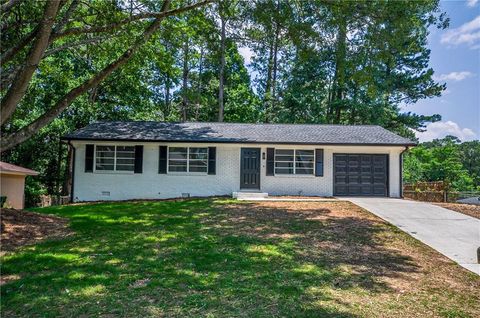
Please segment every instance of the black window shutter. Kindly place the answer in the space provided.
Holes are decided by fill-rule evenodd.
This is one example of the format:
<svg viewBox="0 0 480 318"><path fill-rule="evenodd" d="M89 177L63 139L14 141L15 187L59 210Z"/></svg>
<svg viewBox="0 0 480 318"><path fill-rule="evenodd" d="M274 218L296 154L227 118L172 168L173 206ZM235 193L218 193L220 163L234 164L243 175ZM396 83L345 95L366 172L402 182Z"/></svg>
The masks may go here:
<svg viewBox="0 0 480 318"><path fill-rule="evenodd" d="M273 176L274 174L274 163L275 149L273 148L267 148L267 156L266 171L266 175L269 176Z"/></svg>
<svg viewBox="0 0 480 318"><path fill-rule="evenodd" d="M142 173L143 171L143 145L136 145L135 148L135 154L134 169L134 173Z"/></svg>
<svg viewBox="0 0 480 318"><path fill-rule="evenodd" d="M94 156L94 145L92 144L88 144L86 145L85 154L85 172L93 172Z"/></svg>
<svg viewBox="0 0 480 318"><path fill-rule="evenodd" d="M159 168L158 173L161 174L166 174L167 172L167 151L168 147L166 146L160 146L159 149Z"/></svg>
<svg viewBox="0 0 480 318"><path fill-rule="evenodd" d="M315 169L315 176L323 176L324 174L324 150L322 149L315 149L315 156L316 160Z"/></svg>
<svg viewBox="0 0 480 318"><path fill-rule="evenodd" d="M215 175L216 173L216 147L208 147L208 174L211 175Z"/></svg>

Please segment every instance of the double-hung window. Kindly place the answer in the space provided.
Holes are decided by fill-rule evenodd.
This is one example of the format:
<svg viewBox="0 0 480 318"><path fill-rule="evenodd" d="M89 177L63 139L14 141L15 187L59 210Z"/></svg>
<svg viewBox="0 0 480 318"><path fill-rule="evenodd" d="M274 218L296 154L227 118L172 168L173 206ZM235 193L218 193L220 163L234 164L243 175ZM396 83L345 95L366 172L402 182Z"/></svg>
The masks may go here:
<svg viewBox="0 0 480 318"><path fill-rule="evenodd" d="M208 167L208 148L194 147L169 147L168 158L168 172L182 172L203 173L207 173Z"/></svg>
<svg viewBox="0 0 480 318"><path fill-rule="evenodd" d="M314 150L304 150L282 149L275 149L275 174L281 175L282 174L291 175L295 174L300 175L314 175Z"/></svg>
<svg viewBox="0 0 480 318"><path fill-rule="evenodd" d="M135 146L125 146L103 145L97 145L95 155L95 171L134 171L135 163Z"/></svg>

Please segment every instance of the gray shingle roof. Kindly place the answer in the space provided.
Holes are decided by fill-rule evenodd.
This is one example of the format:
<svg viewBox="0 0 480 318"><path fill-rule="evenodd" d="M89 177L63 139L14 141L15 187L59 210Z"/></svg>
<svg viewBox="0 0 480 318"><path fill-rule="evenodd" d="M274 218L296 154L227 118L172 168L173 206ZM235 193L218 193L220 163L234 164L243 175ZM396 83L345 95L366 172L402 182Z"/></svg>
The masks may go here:
<svg viewBox="0 0 480 318"><path fill-rule="evenodd" d="M114 140L137 141L165 141L188 142L237 143L321 144L339 144L390 145L415 145L415 142L395 134L379 126L367 125L321 125L299 124L252 124L230 123L215 123L195 122L175 123L144 121L115 121L113 122L96 122L63 137L67 140Z"/></svg>

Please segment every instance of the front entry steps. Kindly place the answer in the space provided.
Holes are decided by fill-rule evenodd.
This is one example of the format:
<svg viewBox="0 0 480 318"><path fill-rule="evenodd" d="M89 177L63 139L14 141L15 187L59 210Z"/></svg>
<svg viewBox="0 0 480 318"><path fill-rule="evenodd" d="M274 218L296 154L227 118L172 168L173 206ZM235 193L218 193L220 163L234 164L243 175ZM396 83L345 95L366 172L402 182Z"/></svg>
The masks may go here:
<svg viewBox="0 0 480 318"><path fill-rule="evenodd" d="M252 191L249 192L245 191L241 191L239 192L233 192L232 197L238 200L243 201L263 201L286 202L324 202L339 201L335 198L331 197L305 197L285 196L287 197L278 196L268 197L268 193L264 193L259 191L256 192Z"/></svg>
<svg viewBox="0 0 480 318"><path fill-rule="evenodd" d="M268 193L260 192L250 192L242 191L240 192L233 192L232 197L237 199L240 200L264 200L264 199L268 198Z"/></svg>

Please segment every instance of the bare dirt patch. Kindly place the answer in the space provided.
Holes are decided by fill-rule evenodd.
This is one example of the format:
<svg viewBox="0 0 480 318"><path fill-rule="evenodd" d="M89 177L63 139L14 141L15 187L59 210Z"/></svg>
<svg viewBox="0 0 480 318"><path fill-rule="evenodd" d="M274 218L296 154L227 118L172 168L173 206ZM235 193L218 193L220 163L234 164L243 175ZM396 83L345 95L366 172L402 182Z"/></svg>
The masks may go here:
<svg viewBox="0 0 480 318"><path fill-rule="evenodd" d="M63 238L73 233L68 227L69 220L64 218L21 210L9 209L1 209L1 254L3 255L5 252L12 251L19 247L35 243L42 240L54 238Z"/></svg>
<svg viewBox="0 0 480 318"><path fill-rule="evenodd" d="M433 203L436 205L464 214L480 219L480 205L467 204L457 203Z"/></svg>
<svg viewBox="0 0 480 318"><path fill-rule="evenodd" d="M430 290L448 290L461 293L466 291L476 294L479 298L480 280L471 280L470 274L439 253L414 239L367 211L351 203L343 201L331 202L264 202L230 205L224 211L228 216L227 220L235 225L227 226L222 215L224 223L219 225L225 234L240 234L265 239L293 239L303 262L314 264L323 263L332 268L340 268L349 275L348 279L337 278L334 283L334 288L344 288L353 286L372 291L377 294L379 303L398 302L401 297L406 303L420 294L428 294ZM347 296L351 302L360 304L371 299L354 293ZM419 312L404 312L404 317L415 317Z"/></svg>

